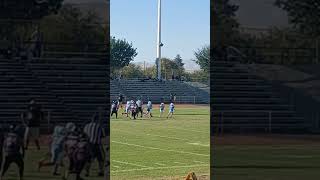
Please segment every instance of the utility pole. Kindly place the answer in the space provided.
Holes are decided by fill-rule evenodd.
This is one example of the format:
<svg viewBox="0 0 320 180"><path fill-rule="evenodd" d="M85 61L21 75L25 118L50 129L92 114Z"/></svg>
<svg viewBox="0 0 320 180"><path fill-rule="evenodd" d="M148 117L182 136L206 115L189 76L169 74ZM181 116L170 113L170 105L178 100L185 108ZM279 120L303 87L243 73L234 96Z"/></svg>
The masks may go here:
<svg viewBox="0 0 320 180"><path fill-rule="evenodd" d="M157 75L159 80L161 80L161 48L163 45L161 42L161 0L158 0L158 24L157 41L157 60L156 62L158 63L157 68L158 66L157 72L158 70L158 75Z"/></svg>
<svg viewBox="0 0 320 180"><path fill-rule="evenodd" d="M144 75L146 76L146 62L144 60L144 69L143 67L144 71Z"/></svg>

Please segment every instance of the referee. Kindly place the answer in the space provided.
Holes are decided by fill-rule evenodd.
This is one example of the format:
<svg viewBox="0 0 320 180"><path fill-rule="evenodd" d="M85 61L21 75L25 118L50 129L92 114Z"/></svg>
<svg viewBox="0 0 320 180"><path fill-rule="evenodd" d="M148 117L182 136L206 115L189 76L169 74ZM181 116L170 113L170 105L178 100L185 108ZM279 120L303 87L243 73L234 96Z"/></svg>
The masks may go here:
<svg viewBox="0 0 320 180"><path fill-rule="evenodd" d="M84 133L88 135L91 151L91 159L87 166L86 171L86 176L89 176L90 168L91 168L91 164L96 158L98 161L99 167L99 171L98 176L103 176L104 174L103 167L104 169L104 152L102 144L102 140L103 136L102 128L99 122L98 121L99 117L97 113L95 113L93 117L91 122L85 125L84 129Z"/></svg>

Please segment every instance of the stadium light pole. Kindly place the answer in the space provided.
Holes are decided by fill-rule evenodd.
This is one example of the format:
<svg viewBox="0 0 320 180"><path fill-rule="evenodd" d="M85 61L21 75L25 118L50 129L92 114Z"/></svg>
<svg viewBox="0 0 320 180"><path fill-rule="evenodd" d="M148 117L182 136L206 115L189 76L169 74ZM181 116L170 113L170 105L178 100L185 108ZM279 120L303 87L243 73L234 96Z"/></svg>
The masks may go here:
<svg viewBox="0 0 320 180"><path fill-rule="evenodd" d="M161 80L161 48L163 45L161 42L161 0L158 0L158 24L157 41L157 61L158 65L157 63L158 70L157 68L158 74L158 76L157 74L159 80Z"/></svg>

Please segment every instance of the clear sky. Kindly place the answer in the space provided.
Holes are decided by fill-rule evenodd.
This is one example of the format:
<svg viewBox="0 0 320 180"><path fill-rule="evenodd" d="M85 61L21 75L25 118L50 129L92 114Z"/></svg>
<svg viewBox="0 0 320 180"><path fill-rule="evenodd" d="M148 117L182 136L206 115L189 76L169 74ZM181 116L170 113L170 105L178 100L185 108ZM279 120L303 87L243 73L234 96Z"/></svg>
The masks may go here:
<svg viewBox="0 0 320 180"><path fill-rule="evenodd" d="M193 69L196 67L195 63L190 60L194 58L194 51L204 46L210 44L210 0L162 0L162 41L164 45L162 48L162 57L174 58L178 54L180 54L186 64L186 69ZM134 47L137 48L138 56L136 57L134 62L141 62L145 61L149 64L155 63L156 53L157 21L157 0L111 0L110 5L110 20L111 36L132 42Z"/></svg>

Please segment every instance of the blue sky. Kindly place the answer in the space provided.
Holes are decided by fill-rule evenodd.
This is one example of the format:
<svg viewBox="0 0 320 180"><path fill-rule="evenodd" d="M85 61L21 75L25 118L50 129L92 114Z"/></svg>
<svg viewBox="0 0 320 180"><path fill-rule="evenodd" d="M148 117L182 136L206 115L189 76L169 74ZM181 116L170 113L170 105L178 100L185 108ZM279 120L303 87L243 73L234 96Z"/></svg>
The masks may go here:
<svg viewBox="0 0 320 180"><path fill-rule="evenodd" d="M164 45L162 49L162 57L174 58L179 53L186 63L186 69L192 69L196 68L196 64L190 60L194 58L194 51L195 51L205 45L209 45L210 41L210 0L162 0L162 41ZM141 62L145 61L149 64L153 64L156 57L156 44L157 22L157 0L111 0L110 5L110 21L111 35L121 39L125 39L130 42L132 42L134 47L137 48L138 55L135 59L135 62Z"/></svg>

